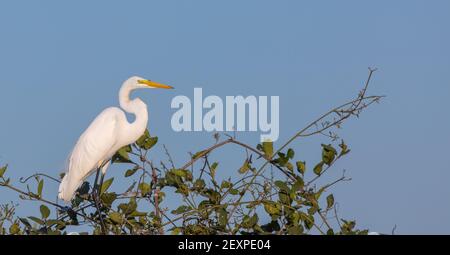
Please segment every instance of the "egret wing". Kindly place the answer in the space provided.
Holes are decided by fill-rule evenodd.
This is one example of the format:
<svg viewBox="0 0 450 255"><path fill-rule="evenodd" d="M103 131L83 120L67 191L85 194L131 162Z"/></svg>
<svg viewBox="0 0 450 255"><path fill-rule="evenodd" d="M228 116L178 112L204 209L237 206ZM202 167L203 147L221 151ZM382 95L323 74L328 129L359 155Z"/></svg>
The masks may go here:
<svg viewBox="0 0 450 255"><path fill-rule="evenodd" d="M75 192L88 176L90 176L100 165L111 157L111 148L113 148L117 140L119 129L118 125L120 117L124 114L121 110L115 107L105 109L102 113L101 112L80 137L75 146L69 158L68 167L66 174L61 183L59 191L59 197L64 200L69 201L71 200Z"/></svg>

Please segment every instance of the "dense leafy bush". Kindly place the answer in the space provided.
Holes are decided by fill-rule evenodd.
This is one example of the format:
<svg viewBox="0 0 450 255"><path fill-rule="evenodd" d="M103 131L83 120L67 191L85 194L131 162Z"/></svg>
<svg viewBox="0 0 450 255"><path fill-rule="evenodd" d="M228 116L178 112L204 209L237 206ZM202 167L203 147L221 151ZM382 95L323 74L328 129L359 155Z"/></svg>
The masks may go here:
<svg viewBox="0 0 450 255"><path fill-rule="evenodd" d="M370 70L367 82L356 98L331 110L312 122L296 134L280 148L276 149L272 142L264 142L253 147L227 135L225 140L215 133L215 144L192 155L191 160L181 167L176 167L168 152L169 162L158 167L147 157L147 153L158 143L158 137L152 137L148 131L135 143L120 149L112 159L113 164L122 164L124 179L134 179L131 186L122 192L109 189L115 178L105 180L99 187L86 182L78 189L76 197L72 200L70 208L42 197L46 177L60 181L60 179L41 174L36 174L24 180L27 188L21 188L14 184L8 176L8 166L0 167L0 186L16 191L22 200L41 202L39 217L16 217L15 210L17 203L5 204L0 208L0 234L67 234L67 227L73 225L85 225L90 234L204 234L306 234L310 233L325 234L367 234L367 230L357 230L355 221L341 219L337 214L335 198L330 189L338 183L350 180L344 173L340 178L330 181L324 185L318 185L317 180L324 178L337 161L346 156L350 151L348 145L336 135L336 130L342 127L344 121L353 116L357 116L368 106L380 100L381 96L367 96L366 93L371 76L374 70ZM210 160L211 153L224 146L236 146L244 152L245 159L240 168L227 179L218 178L216 173L221 170L221 163ZM322 144L316 152L321 154L321 161L309 163L296 155L295 150L289 147L295 139L322 134L330 139L330 144ZM162 204L169 193L180 198L181 204L175 208L164 208ZM276 178L272 171L280 171L282 178Z"/></svg>

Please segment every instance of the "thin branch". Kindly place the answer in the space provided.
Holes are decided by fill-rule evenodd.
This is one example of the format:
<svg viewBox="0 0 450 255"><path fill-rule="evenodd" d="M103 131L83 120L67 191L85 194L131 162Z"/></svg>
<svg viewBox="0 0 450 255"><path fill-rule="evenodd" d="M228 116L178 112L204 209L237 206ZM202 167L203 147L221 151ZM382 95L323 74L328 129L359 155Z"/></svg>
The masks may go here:
<svg viewBox="0 0 450 255"><path fill-rule="evenodd" d="M29 197L31 201L40 201L48 204L61 209L65 211L66 207L60 205L45 199L29 193L23 191L8 184L4 183L0 183L0 186L2 186L10 189L16 192L25 196ZM95 220L83 214L77 212L76 214L80 216L93 222L95 222Z"/></svg>
<svg viewBox="0 0 450 255"><path fill-rule="evenodd" d="M378 101L381 97L379 96L372 96L366 97L365 95L371 79L373 73L376 69L369 68L369 74L364 87L360 93L357 98L349 102L343 104L327 112L298 132L277 150L274 154L275 155L283 150L291 143L299 137L305 132L330 115L340 110L347 106L351 105L350 110L353 109L358 108L362 101L368 99L373 98L377 98ZM269 161L266 161L259 169L250 182L244 189L241 193L239 198L238 198L237 202L241 201L249 188L258 175L260 175L267 165L268 165ZM341 116L341 122L353 115L352 110L346 114ZM232 216L236 210L238 206L234 206L231 211L229 215ZM333 126L328 126L325 130Z"/></svg>
<svg viewBox="0 0 450 255"><path fill-rule="evenodd" d="M25 183L31 178L39 176L42 176L52 180L58 183L62 182L61 181L55 178L43 173L38 173L34 174L26 178L22 177L18 180L22 183Z"/></svg>

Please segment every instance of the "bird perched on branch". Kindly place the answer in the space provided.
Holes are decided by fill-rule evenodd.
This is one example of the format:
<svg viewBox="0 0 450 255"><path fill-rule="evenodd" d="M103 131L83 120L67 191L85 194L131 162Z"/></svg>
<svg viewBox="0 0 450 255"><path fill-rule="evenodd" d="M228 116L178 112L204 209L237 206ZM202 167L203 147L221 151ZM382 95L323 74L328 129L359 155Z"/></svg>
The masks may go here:
<svg viewBox="0 0 450 255"><path fill-rule="evenodd" d="M102 178L110 164L111 158L118 150L124 146L134 143L145 131L147 127L148 117L147 105L140 98L130 99L130 94L133 90L147 88L151 88L172 89L173 87L134 76L125 81L122 86L119 93L119 101L121 109L117 107L109 107L99 114L79 138L69 157L68 168L60 184L58 197L67 202L71 201L74 196L76 191L87 178L97 171L96 184L98 175L101 169ZM129 123L124 112L135 114L135 122Z"/></svg>

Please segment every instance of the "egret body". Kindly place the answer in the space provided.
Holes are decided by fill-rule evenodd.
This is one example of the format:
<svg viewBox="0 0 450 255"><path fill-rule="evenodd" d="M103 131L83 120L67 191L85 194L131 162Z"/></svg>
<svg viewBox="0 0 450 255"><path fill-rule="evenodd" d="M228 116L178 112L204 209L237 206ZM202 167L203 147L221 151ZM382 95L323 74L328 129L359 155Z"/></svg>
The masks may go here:
<svg viewBox="0 0 450 255"><path fill-rule="evenodd" d="M87 178L101 168L103 176L110 164L111 157L122 147L133 143L144 133L147 127L148 119L148 113L146 104L140 98L130 99L130 94L133 90L143 88L155 88L170 89L173 87L134 76L124 82L119 93L119 101L121 109L117 107L109 107L99 114L79 138L69 157L68 167L59 187L59 192L58 197L68 203L74 196L76 191ZM135 122L129 123L124 112L130 113L135 115Z"/></svg>

